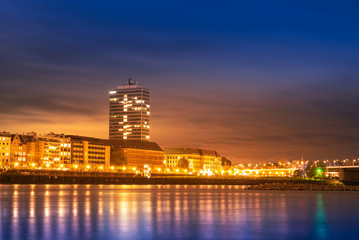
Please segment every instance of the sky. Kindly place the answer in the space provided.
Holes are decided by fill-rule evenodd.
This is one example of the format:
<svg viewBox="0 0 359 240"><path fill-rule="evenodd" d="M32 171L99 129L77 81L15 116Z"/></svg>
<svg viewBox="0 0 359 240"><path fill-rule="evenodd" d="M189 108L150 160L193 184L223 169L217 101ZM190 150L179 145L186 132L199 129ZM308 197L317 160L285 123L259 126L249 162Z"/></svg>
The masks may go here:
<svg viewBox="0 0 359 240"><path fill-rule="evenodd" d="M126 83L129 76L151 91L151 140L163 147L197 147L215 150L235 163L241 163L300 159L315 160L359 157L359 3L355 1L242 1L186 0L128 1L64 0L60 1L36 0L28 1L4 0L0 9L0 130L15 133L25 133L33 131L40 133L54 132L108 138L109 90Z"/></svg>

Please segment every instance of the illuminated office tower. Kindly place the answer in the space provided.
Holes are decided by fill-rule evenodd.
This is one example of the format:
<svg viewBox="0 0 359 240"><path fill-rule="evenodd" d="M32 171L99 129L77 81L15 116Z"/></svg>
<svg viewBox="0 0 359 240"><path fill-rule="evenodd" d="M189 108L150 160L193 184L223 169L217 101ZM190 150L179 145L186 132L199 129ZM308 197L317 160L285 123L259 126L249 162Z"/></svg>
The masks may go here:
<svg viewBox="0 0 359 240"><path fill-rule="evenodd" d="M149 141L150 136L149 131L150 126L149 122L150 118L150 109L149 90L139 85L130 78L127 85L119 86L114 90L109 92L110 96L110 108L109 131L109 139L121 139L134 140Z"/></svg>

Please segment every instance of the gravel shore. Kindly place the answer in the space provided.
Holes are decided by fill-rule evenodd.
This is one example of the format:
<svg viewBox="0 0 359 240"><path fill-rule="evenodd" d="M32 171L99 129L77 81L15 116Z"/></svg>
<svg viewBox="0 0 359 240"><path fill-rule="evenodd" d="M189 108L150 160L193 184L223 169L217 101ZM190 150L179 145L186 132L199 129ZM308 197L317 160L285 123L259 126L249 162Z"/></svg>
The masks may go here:
<svg viewBox="0 0 359 240"><path fill-rule="evenodd" d="M246 190L292 190L301 191L299 190L306 191L359 191L359 185L354 185L332 184L322 184L302 183L264 183L266 184L253 185L249 186Z"/></svg>

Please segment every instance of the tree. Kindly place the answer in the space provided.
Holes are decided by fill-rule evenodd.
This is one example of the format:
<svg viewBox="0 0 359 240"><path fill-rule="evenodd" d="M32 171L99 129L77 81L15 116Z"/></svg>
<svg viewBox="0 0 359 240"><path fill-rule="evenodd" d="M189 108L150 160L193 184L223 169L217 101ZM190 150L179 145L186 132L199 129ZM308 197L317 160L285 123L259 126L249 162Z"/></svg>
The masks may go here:
<svg viewBox="0 0 359 240"><path fill-rule="evenodd" d="M177 167L185 169L188 169L189 165L188 160L184 158L183 158L179 160L177 166Z"/></svg>
<svg viewBox="0 0 359 240"><path fill-rule="evenodd" d="M300 169L298 169L293 172L293 177L304 177L304 171Z"/></svg>
<svg viewBox="0 0 359 240"><path fill-rule="evenodd" d="M321 163L315 164L317 163L309 162L307 165L305 170L307 177L312 178L324 178L327 171L327 166Z"/></svg>
<svg viewBox="0 0 359 240"><path fill-rule="evenodd" d="M308 162L305 169L306 176L310 178L314 178L315 176L315 164L312 162Z"/></svg>
<svg viewBox="0 0 359 240"><path fill-rule="evenodd" d="M123 166L127 165L127 158L124 152L121 148L116 147L111 149L111 157L110 164L113 165L119 166Z"/></svg>
<svg viewBox="0 0 359 240"><path fill-rule="evenodd" d="M230 167L232 165L231 161L224 157L222 157L222 166L226 166Z"/></svg>

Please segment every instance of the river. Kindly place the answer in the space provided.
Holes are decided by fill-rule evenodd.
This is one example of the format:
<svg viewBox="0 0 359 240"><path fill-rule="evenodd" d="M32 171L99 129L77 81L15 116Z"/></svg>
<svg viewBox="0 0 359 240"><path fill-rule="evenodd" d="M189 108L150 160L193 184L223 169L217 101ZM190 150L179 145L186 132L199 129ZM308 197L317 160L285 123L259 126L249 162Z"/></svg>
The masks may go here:
<svg viewBox="0 0 359 240"><path fill-rule="evenodd" d="M254 191L244 190L244 186L224 186L154 185L0 185L0 238L6 240L16 239L53 240L82 239L80 240L95 239L106 240L119 239L254 239L359 239L359 194L355 192L280 191Z"/></svg>

